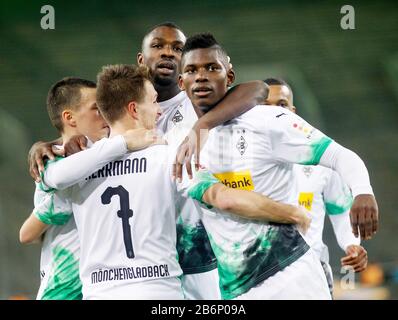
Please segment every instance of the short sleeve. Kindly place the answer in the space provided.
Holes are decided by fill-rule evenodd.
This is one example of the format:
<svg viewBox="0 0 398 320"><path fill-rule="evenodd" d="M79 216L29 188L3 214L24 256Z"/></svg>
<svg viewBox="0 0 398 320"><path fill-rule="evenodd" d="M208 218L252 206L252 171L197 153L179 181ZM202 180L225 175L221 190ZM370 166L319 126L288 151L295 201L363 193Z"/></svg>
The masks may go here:
<svg viewBox="0 0 398 320"><path fill-rule="evenodd" d="M35 207L33 211L34 215L42 222L46 224L53 225L62 225L66 224L69 220L72 214L72 207L71 203L67 197L65 192L54 191L54 190L45 192L37 185L35 192L34 201Z"/></svg>

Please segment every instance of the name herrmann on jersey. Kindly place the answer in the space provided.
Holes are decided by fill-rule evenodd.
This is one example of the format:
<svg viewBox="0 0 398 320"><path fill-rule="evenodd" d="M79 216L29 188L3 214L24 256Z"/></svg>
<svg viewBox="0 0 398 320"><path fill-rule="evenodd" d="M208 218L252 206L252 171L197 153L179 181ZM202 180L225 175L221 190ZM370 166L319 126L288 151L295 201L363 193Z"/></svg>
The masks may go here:
<svg viewBox="0 0 398 320"><path fill-rule="evenodd" d="M122 160L118 160L110 162L105 166L84 180L89 180L99 178L103 178L122 175L138 173L145 173L147 170L147 160L144 156L143 158L137 158L129 159L129 158Z"/></svg>

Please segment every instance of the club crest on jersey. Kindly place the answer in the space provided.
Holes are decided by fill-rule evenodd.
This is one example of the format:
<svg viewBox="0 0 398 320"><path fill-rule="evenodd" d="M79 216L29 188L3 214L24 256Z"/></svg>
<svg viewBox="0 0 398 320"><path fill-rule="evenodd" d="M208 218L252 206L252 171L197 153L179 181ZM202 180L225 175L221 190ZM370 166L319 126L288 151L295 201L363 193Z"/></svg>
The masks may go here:
<svg viewBox="0 0 398 320"><path fill-rule="evenodd" d="M248 144L245 139L243 135L245 134L245 129L241 130L243 131L238 130L237 132L238 134L242 134L239 139L236 145L236 147L241 155L243 155L245 152L248 146Z"/></svg>
<svg viewBox="0 0 398 320"><path fill-rule="evenodd" d="M245 152L248 146L247 142L246 141L243 136L241 136L236 146L240 154L243 155Z"/></svg>
<svg viewBox="0 0 398 320"><path fill-rule="evenodd" d="M311 175L313 171L313 168L309 166L303 166L303 172L308 179Z"/></svg>
<svg viewBox="0 0 398 320"><path fill-rule="evenodd" d="M172 122L175 124L182 121L183 120L183 116L182 115L179 111L180 110L177 110L172 119Z"/></svg>

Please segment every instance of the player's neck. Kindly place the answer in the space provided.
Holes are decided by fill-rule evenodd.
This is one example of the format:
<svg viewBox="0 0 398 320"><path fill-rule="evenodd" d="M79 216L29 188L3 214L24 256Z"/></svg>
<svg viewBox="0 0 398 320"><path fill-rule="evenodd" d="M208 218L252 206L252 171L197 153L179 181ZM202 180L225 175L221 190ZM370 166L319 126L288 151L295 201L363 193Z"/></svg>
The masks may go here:
<svg viewBox="0 0 398 320"><path fill-rule="evenodd" d="M162 102L170 99L174 97L181 92L181 91L177 84L172 84L168 86L161 86L155 83L154 86L155 90L157 91L158 95L157 101L160 102Z"/></svg>
<svg viewBox="0 0 398 320"><path fill-rule="evenodd" d="M195 106L193 105L195 113L197 114L198 118L200 118L208 111L202 110L204 109L198 106Z"/></svg>
<svg viewBox="0 0 398 320"><path fill-rule="evenodd" d="M63 142L68 141L74 136L77 135L81 135L82 133L77 130L77 129L69 127L68 127L64 129L64 131L61 136Z"/></svg>
<svg viewBox="0 0 398 320"><path fill-rule="evenodd" d="M144 128L144 126L137 120L130 118L126 118L119 120L114 123L110 126L110 133L109 138L114 137L114 136L123 134L127 131L131 129L135 129Z"/></svg>

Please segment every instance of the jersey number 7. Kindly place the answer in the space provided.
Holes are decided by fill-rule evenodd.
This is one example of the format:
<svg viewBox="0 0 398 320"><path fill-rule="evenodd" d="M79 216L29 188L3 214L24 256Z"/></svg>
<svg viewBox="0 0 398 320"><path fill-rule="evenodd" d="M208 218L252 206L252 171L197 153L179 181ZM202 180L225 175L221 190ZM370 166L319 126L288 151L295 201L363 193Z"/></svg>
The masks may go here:
<svg viewBox="0 0 398 320"><path fill-rule="evenodd" d="M133 212L129 206L129 194L127 190L121 186L116 187L108 187L105 191L101 196L101 200L103 205L110 204L111 199L114 195L118 195L120 199L120 208L117 212L118 217L122 219L122 223L124 243L126 251L127 257L131 259L135 257L133 247L132 241L131 228L129 222L129 218L133 216Z"/></svg>

